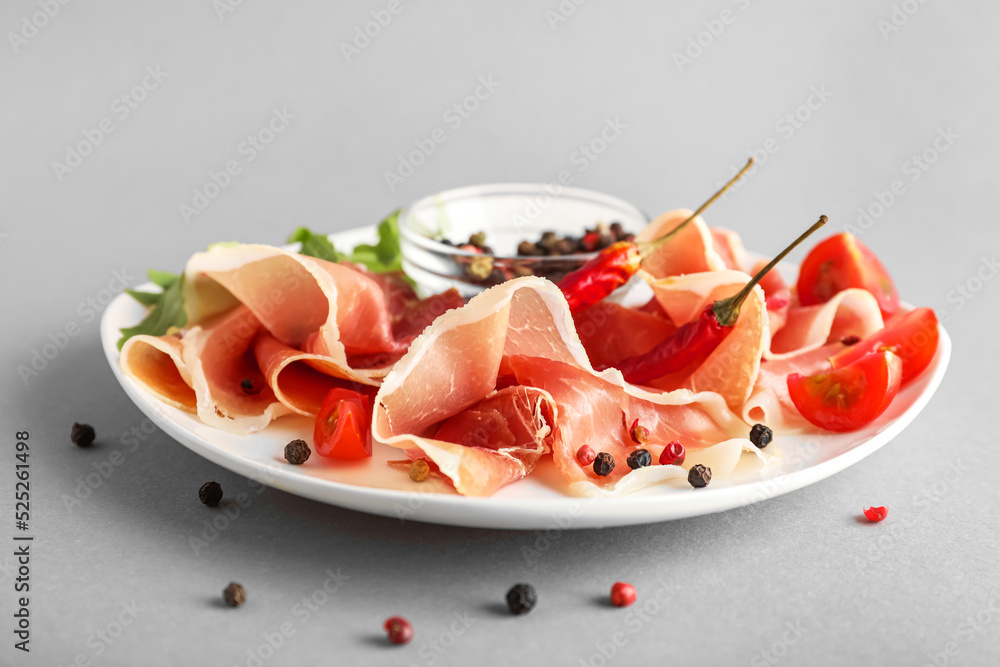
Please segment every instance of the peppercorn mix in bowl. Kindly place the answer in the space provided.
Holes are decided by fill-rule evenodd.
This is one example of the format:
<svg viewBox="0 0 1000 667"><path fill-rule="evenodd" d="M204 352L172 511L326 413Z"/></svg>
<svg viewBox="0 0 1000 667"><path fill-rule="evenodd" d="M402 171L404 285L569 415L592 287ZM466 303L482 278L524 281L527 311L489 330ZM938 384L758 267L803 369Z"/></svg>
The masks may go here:
<svg viewBox="0 0 1000 667"><path fill-rule="evenodd" d="M399 224L404 270L424 294L440 293L454 286L466 299L487 288L513 278L534 275L558 281L569 272L578 269L597 252L617 241L629 239L649 222L648 217L628 202L602 193L550 184L495 184L465 187L446 191L421 199L403 210Z"/></svg>

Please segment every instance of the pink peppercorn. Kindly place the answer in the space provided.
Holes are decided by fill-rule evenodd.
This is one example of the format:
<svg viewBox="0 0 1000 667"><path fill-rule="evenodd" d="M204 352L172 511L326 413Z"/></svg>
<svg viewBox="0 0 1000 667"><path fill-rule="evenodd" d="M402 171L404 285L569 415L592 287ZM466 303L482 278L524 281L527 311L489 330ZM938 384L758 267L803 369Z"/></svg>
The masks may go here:
<svg viewBox="0 0 1000 667"><path fill-rule="evenodd" d="M580 465L586 466L592 464L596 457L596 452L588 445L584 445L576 452L576 457Z"/></svg>
<svg viewBox="0 0 1000 667"><path fill-rule="evenodd" d="M610 597L612 605L618 607L624 607L629 606L635 602L637 597L636 589L630 584L622 582L616 582L611 589Z"/></svg>
<svg viewBox="0 0 1000 667"><path fill-rule="evenodd" d="M686 451L683 445L677 441L672 441L664 448L659 458L660 465L682 465L686 457Z"/></svg>
<svg viewBox="0 0 1000 667"><path fill-rule="evenodd" d="M387 619L384 624L384 628L387 634L390 643L398 645L409 643L413 639L414 633L413 627L405 618L398 616L394 616Z"/></svg>

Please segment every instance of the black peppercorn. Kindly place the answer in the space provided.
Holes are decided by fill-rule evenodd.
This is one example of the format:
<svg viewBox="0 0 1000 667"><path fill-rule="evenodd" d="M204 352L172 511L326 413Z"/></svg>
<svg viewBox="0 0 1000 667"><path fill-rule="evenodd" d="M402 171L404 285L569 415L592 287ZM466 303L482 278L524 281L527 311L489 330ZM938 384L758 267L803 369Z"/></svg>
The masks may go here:
<svg viewBox="0 0 1000 667"><path fill-rule="evenodd" d="M241 381L240 385L243 392L250 395L257 394L261 391L261 385L250 378L246 378Z"/></svg>
<svg viewBox="0 0 1000 667"><path fill-rule="evenodd" d="M593 462L593 471L599 476L607 476L612 472L615 466L615 462L614 458L611 454L604 452L599 452Z"/></svg>
<svg viewBox="0 0 1000 667"><path fill-rule="evenodd" d="M523 583L519 583L512 587L507 593L506 598L510 614L519 615L527 613L537 604L537 595L534 587L529 584Z"/></svg>
<svg viewBox="0 0 1000 667"><path fill-rule="evenodd" d="M246 599L246 593L244 587L238 583L232 582L223 590L223 597L227 605L231 607L238 607L245 603Z"/></svg>
<svg viewBox="0 0 1000 667"><path fill-rule="evenodd" d="M627 465L633 470L651 465L651 456L648 450L640 448L631 452L627 459Z"/></svg>
<svg viewBox="0 0 1000 667"><path fill-rule="evenodd" d="M85 424L74 423L71 429L71 441L78 446L83 448L88 447L92 444L95 438L95 432L92 426Z"/></svg>
<svg viewBox="0 0 1000 667"><path fill-rule="evenodd" d="M849 335L842 338L840 342L846 346L852 346L860 342L861 338L856 335Z"/></svg>
<svg viewBox="0 0 1000 667"><path fill-rule="evenodd" d="M710 483L712 474L711 469L698 463L689 470L688 479L689 483L696 488L704 488Z"/></svg>
<svg viewBox="0 0 1000 667"><path fill-rule="evenodd" d="M749 438L751 441L757 448L762 449L766 447L773 439L773 433L769 427L758 423L752 427Z"/></svg>
<svg viewBox="0 0 1000 667"><path fill-rule="evenodd" d="M301 439L295 439L286 445L284 451L284 456L287 462L294 465L300 465L306 462L309 458L311 454L311 450L306 442Z"/></svg>
<svg viewBox="0 0 1000 667"><path fill-rule="evenodd" d="M214 481L205 483L200 489L198 494L200 501L204 504L211 507L217 507L222 499L223 495L221 485Z"/></svg>

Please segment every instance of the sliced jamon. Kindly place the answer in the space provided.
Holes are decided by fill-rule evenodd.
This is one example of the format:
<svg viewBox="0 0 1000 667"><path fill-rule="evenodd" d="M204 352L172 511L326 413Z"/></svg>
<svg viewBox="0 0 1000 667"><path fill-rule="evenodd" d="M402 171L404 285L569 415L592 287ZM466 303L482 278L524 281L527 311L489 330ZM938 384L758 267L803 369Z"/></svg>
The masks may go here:
<svg viewBox="0 0 1000 667"><path fill-rule="evenodd" d="M613 366L618 361L639 354L644 354L674 331L677 327L664 315L655 314L655 309L632 309L605 299L573 316L577 332L588 354L591 364L595 367ZM653 301L658 309L658 302Z"/></svg>
<svg viewBox="0 0 1000 667"><path fill-rule="evenodd" d="M196 408L200 420L206 424L231 433L251 433L262 429L274 419L290 411L276 399L257 363L252 344L261 328L260 322L246 306L239 306L227 314L218 316L188 331L182 339L182 360L190 375L197 401Z"/></svg>
<svg viewBox="0 0 1000 667"><path fill-rule="evenodd" d="M137 335L127 340L120 353L119 362L124 374L132 379L143 389L168 404L186 411L195 412L197 401L190 374L182 359L182 344L179 336L161 336Z"/></svg>
<svg viewBox="0 0 1000 667"><path fill-rule="evenodd" d="M498 480L509 480L510 464L493 450L445 442L435 437L442 425L494 394L499 378L507 391L518 389L538 391L542 406L552 402L554 457L572 494L597 495L622 489L630 491L662 480L665 473L656 466L629 473L622 457L613 476L599 477L579 466L574 455L580 445L589 443L598 451L616 452L623 457L633 447L622 422L641 417L658 436L682 438L692 451L746 434L746 424L730 410L720 395L682 390L667 393L649 392L626 383L616 369L595 372L576 333L564 295L549 281L529 277L510 281L481 293L462 308L442 315L418 338L384 381L376 400L372 434L377 441L407 451L410 456L427 456L449 476L459 493L477 494L492 493ZM656 453L668 440L651 447ZM463 454L461 446L476 453ZM631 481L619 486L622 477Z"/></svg>
<svg viewBox="0 0 1000 667"><path fill-rule="evenodd" d="M877 300L866 290L851 288L838 293L824 304L812 306L802 306L794 302L787 312L787 321L780 331L773 335L768 358L778 358L796 355L840 340L845 337L855 335L862 338L881 329L884 325Z"/></svg>
<svg viewBox="0 0 1000 667"><path fill-rule="evenodd" d="M741 239L737 233L729 229L710 227L713 250L717 253L724 263L726 268L739 271L747 270L748 256Z"/></svg>
<svg viewBox="0 0 1000 667"><path fill-rule="evenodd" d="M643 268L655 278L726 269L726 263L715 249L712 232L702 218L698 216L674 237L651 253L643 262ZM686 209L679 209L662 214L647 225L637 237L637 241L652 241L671 231L687 219L694 212Z"/></svg>
<svg viewBox="0 0 1000 667"><path fill-rule="evenodd" d="M838 342L780 358L769 360L762 364L751 395L743 409L743 418L749 423L764 423L774 430L786 433L808 430L815 430L799 413L790 398L787 386L787 376L792 373L801 373L807 376L831 369L829 358L845 348Z"/></svg>
<svg viewBox="0 0 1000 667"><path fill-rule="evenodd" d="M732 329L703 363L654 381L650 385L665 391L683 388L701 392L714 392L720 394L732 411L739 412L753 389L762 356L769 346L769 329L763 291L757 286L749 295L740 308L740 314ZM724 270L670 277L656 280L646 277L657 299L672 321L679 326L696 319L714 302L733 295L746 285L751 277L739 271Z"/></svg>
<svg viewBox="0 0 1000 667"><path fill-rule="evenodd" d="M765 294L765 300L769 318L769 327L772 340L775 336L785 325L789 308L791 304L791 290L780 271L772 270L765 275L759 283ZM769 260L760 260L752 267L750 274L754 275L766 266Z"/></svg>
<svg viewBox="0 0 1000 667"><path fill-rule="evenodd" d="M413 293L386 278L377 278L362 268L328 262L270 246L238 245L230 247L219 246L193 256L186 267L185 302L190 322L197 323L207 316L228 310L241 302L257 317L268 332L284 344L326 358L351 380L375 384L388 371L386 362L368 368L351 366L349 357L362 360L385 359L402 353L419 330L437 313L459 304L457 293L440 296L425 303L412 300Z"/></svg>

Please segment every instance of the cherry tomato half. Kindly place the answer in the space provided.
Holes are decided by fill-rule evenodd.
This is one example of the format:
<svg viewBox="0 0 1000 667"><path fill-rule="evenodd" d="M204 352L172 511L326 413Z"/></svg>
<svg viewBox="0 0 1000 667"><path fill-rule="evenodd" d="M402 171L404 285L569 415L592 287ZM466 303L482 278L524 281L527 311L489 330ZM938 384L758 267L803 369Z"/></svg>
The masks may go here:
<svg viewBox="0 0 1000 667"><path fill-rule="evenodd" d="M369 397L361 393L346 389L336 388L329 391L316 418L314 433L314 448L320 456L338 459L359 459L370 457L372 453L370 424L371 420L371 403Z"/></svg>
<svg viewBox="0 0 1000 667"><path fill-rule="evenodd" d="M857 429L871 422L884 412L896 395L901 384L902 364L898 356L888 350L867 355L840 369L807 377L795 373L788 376L787 383L790 396L797 409L811 424L830 431L845 432Z"/></svg>
<svg viewBox="0 0 1000 667"><path fill-rule="evenodd" d="M834 369L842 368L851 364L867 354L888 350L900 357L902 364L902 374L901 387L906 385L921 374L931 362L936 352L939 340L938 321L935 312L929 308L918 308L905 313L898 314L889 320L884 328L872 334L834 356L830 360Z"/></svg>
<svg viewBox="0 0 1000 667"><path fill-rule="evenodd" d="M797 286L800 303L805 306L825 303L837 293L848 288L859 288L868 290L876 299L885 319L898 310L900 301L897 289L885 268L872 251L851 233L844 232L826 239L815 246L801 264Z"/></svg>

